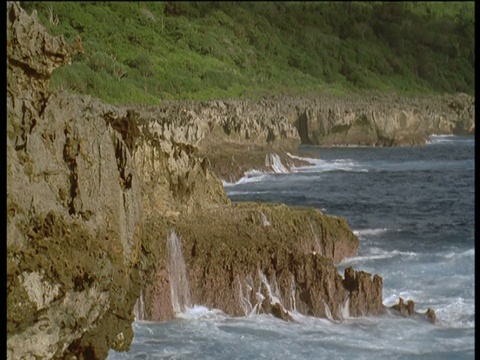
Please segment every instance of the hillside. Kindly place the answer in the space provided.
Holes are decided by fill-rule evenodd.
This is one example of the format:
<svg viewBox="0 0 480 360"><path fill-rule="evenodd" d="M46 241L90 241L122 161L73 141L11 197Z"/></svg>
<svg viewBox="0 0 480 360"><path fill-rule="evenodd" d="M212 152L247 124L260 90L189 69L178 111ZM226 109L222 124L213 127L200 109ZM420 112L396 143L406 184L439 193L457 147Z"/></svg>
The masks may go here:
<svg viewBox="0 0 480 360"><path fill-rule="evenodd" d="M54 71L51 87L95 96L109 103L157 104L166 99L197 99L256 98L272 94L295 95L313 93L348 94L369 91L392 92L407 96L424 94L465 92L474 95L474 2L411 2L407 3L387 2L91 2L21 2L29 14L35 9L41 21L52 35L64 35L69 44L79 35L83 41L84 53L74 56L71 66Z"/></svg>

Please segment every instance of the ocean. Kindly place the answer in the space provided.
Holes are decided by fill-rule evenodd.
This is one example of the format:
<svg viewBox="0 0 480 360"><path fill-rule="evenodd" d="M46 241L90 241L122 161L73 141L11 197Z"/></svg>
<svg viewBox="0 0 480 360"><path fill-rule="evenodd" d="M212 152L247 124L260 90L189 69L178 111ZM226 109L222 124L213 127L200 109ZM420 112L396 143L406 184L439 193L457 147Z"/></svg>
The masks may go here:
<svg viewBox="0 0 480 360"><path fill-rule="evenodd" d="M341 275L347 266L383 276L383 302L388 306L395 304L399 298L415 300L415 311L425 312L429 306L436 311L439 322L435 325L419 318L390 315L352 318L345 314L345 320L339 321L316 318L294 313L295 322L285 322L268 315L253 315L237 318L229 317L218 310L196 305L181 314L173 321L162 323L135 321L133 325L135 336L129 353L118 353L111 350L107 359L436 359L474 359L475 344L474 261L475 256L474 211L474 137L432 136L426 146L396 148L350 147L327 148L301 147L300 151L312 165L294 169L288 174L280 163L274 164L272 173L251 172L236 184L224 183L227 194L232 201L250 200L316 207L325 213L345 217L360 240L358 255L344 260L337 267ZM318 155L321 160L312 158L312 154ZM279 157L272 157L276 163Z"/></svg>

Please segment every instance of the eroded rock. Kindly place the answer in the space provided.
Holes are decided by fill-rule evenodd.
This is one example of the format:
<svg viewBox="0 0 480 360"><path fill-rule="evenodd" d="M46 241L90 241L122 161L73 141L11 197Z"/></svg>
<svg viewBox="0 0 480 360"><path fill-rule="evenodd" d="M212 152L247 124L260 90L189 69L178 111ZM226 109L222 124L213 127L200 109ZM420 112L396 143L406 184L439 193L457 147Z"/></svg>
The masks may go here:
<svg viewBox="0 0 480 360"><path fill-rule="evenodd" d="M410 299L405 303L403 299L400 296L398 303L393 305L389 309L400 315L405 317L412 316L419 317L429 321L434 324L439 323L435 312L432 308L428 308L426 312L422 313L415 311L415 305L414 301Z"/></svg>
<svg viewBox="0 0 480 360"><path fill-rule="evenodd" d="M194 145L198 147L200 155L208 158L215 174L225 181L238 181L248 169L269 170L263 163L266 155L276 153L287 168L297 164L286 153L295 153L299 144L327 146L408 146L425 144L429 134L442 134L472 135L475 131L474 112L475 106L473 97L464 94L405 98L394 95L378 95L366 94L361 96L337 97L326 95L315 97L276 97L257 101L241 100L187 101L167 102L157 107L136 106L135 110L155 128L155 132L175 141Z"/></svg>
<svg viewBox="0 0 480 360"><path fill-rule="evenodd" d="M356 271L351 267L345 269L344 274L344 279L343 283L346 290L350 292L349 302L349 308L350 316L364 316L367 314L373 313L378 314L383 312L382 296L383 284L382 278L376 274L371 279L371 274L363 271Z"/></svg>
<svg viewBox="0 0 480 360"><path fill-rule="evenodd" d="M9 359L34 358L49 359L75 355L79 358L104 358L112 347L118 350L127 350L134 335L131 326L133 315L131 311L140 290L139 273L137 268L142 230L142 207L139 184L128 149L120 134L107 124L102 114L112 111L123 113L88 97L81 97L65 94L50 94L47 89L51 73L57 67L70 62L69 48L63 38L49 36L34 13L31 17L16 3L7 3L7 199L7 347ZM121 332L125 341L117 341Z"/></svg>
<svg viewBox="0 0 480 360"><path fill-rule="evenodd" d="M286 320L291 320L290 311L294 310L307 315L323 317L330 317L334 320L342 319L342 312L348 292L334 265L345 257L355 255L358 248L358 239L350 230L344 219L325 215L316 209L306 208L291 208L284 205L273 205L254 203L234 203L204 210L200 213L191 214L173 219L164 225L159 225L158 221L147 224L148 234L155 234L156 242L152 239L161 256L155 258L156 268L149 276L144 291L144 305L146 320L169 320L174 314L172 305L159 308L158 303L171 304L171 280L168 276L168 253L165 242L173 230L180 240L187 271L190 296L192 303L219 309L232 316L243 316L253 313L268 313ZM362 290L363 302L351 300L350 304L352 316L378 314L384 309L375 305L382 302L381 280L377 275L372 286L359 275L358 285ZM367 295L367 284L376 291Z"/></svg>

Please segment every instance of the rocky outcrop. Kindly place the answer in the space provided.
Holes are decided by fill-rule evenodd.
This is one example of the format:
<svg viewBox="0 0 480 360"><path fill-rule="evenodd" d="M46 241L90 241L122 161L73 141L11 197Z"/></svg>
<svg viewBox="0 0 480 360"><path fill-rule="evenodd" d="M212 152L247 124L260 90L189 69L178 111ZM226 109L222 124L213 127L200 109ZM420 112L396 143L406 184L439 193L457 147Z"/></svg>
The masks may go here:
<svg viewBox="0 0 480 360"><path fill-rule="evenodd" d="M474 118L474 98L464 94L456 95L428 96L413 98L404 98L393 95L350 97L348 101L339 99L333 101L333 106L322 106L321 103L329 100L315 101L305 113L304 121L308 130L309 138L312 142L323 146L340 145L355 145L394 146L424 144L428 135L435 134L455 134L459 135L474 134L475 129Z"/></svg>
<svg viewBox="0 0 480 360"><path fill-rule="evenodd" d="M382 278L375 274L372 281L371 274L361 271L356 271L351 267L344 270L344 277L343 284L346 290L350 292L349 303L349 314L354 317L361 316L368 314L374 313L378 314L383 312L382 294L383 286Z"/></svg>
<svg viewBox="0 0 480 360"><path fill-rule="evenodd" d="M286 320L291 319L291 311L295 310L303 314L340 320L347 314L354 316L378 314L383 313L382 298L382 280L377 274L373 279L361 272L355 277L356 283L347 287L334 265L345 257L356 255L359 243L344 219L325 215L316 209L306 208L292 208L282 205L251 203L237 203L231 205L211 208L187 217L181 216L163 225L156 223L147 224L148 233L157 236L155 249L162 249L156 253L156 270L152 271L144 289L142 301L144 319L159 321L171 319L175 313L175 305L180 299L173 299L180 278L171 277L176 271L172 271L172 256L183 258L189 285L183 285L183 292L188 293L189 305L181 301L177 308L197 304L219 309L232 316L243 316L255 313L269 313ZM182 256L175 255L167 247L173 236L181 248ZM161 303L171 306L157 306Z"/></svg>
<svg viewBox="0 0 480 360"><path fill-rule="evenodd" d="M288 170L294 164L286 152L295 153L298 145L343 146L400 146L425 144L428 136L432 134L455 134L466 135L475 133L474 111L475 106L473 97L464 94L405 98L394 95L365 95L361 97L352 95L347 98L330 96L293 98L275 98L256 101L239 100L219 101L191 101L167 102L157 107L138 106L134 109L144 118L155 124L157 130L175 141L194 145L199 148L199 154L208 158L216 175L227 181L237 181L249 169L247 164L253 164L257 170L269 171L263 159L275 152Z"/></svg>
<svg viewBox="0 0 480 360"><path fill-rule="evenodd" d="M157 107L138 107L137 109L144 118L157 122L164 130L172 134L177 141L194 144L200 147L208 147L214 144L229 143L249 145L263 145L279 149L295 149L299 144L328 146L335 145L373 145L384 146L422 144L430 134L474 134L475 129L474 114L474 98L465 94L407 98L394 95L366 95L360 96L351 95L347 98L330 96L293 98L275 98L256 101L239 100L190 102L167 102Z"/></svg>
<svg viewBox="0 0 480 360"><path fill-rule="evenodd" d="M429 307L425 313L419 313L414 310L415 304L413 300L408 300L406 304L400 296L398 303L394 305L387 309L392 313L407 317L413 316L414 317L422 318L435 324L438 322L435 311Z"/></svg>
<svg viewBox="0 0 480 360"><path fill-rule="evenodd" d="M66 94L49 94L48 84L51 73L58 66L70 63L69 47L62 38L49 36L44 30L35 14L27 15L17 3L8 3L7 11L7 275L7 357L11 359L44 358L63 358L70 354L81 354L80 358L105 358L109 348L127 350L134 335L131 326L133 315L131 311L140 290L139 272L137 268L143 227L140 186L127 145L101 115L114 109L87 97L80 98Z"/></svg>

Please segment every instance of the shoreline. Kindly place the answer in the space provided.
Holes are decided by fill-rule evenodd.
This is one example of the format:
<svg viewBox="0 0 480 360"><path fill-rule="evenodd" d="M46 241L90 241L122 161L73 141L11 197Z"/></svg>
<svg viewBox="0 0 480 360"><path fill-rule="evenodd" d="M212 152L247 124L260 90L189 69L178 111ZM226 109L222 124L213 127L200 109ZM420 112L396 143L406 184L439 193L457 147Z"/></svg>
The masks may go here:
<svg viewBox="0 0 480 360"><path fill-rule="evenodd" d="M172 319L177 309L189 301L221 310L229 314L243 314L246 304L288 321L288 308L295 305L300 313L339 319L347 296L352 314L375 315L382 312L382 277L350 268L343 278L333 265L358 251L359 241L344 218L327 215L316 209L248 202L232 204L217 173L240 174L254 166L269 168L281 172L303 163L298 159L285 160L302 142L334 142L343 134L349 142L390 144L417 141L419 120L434 121L423 130L468 129L473 104L469 98L450 96L446 106L458 104L464 107L451 109L452 119L435 113L417 114L411 111L366 107L358 103L353 109L340 103L326 105L321 101L296 100L254 104L231 102L198 103L188 107L177 103L170 107L141 108L109 105L89 96L78 96L67 92L51 93L47 90L53 69L71 64L72 49L62 37L48 35L35 13L29 16L18 3L7 3L7 329L7 358L12 360L30 356L48 359L62 357L85 357L105 358L110 350L127 351L134 336L132 326L136 300L143 294L146 318L157 321ZM280 304L269 285L275 283L288 303ZM190 296L181 291L187 278L190 284Z"/></svg>

